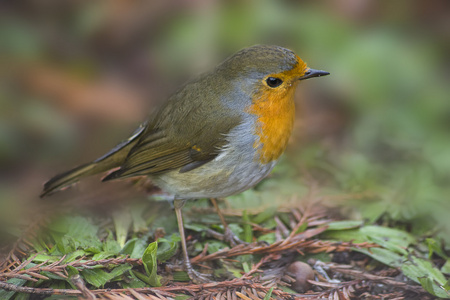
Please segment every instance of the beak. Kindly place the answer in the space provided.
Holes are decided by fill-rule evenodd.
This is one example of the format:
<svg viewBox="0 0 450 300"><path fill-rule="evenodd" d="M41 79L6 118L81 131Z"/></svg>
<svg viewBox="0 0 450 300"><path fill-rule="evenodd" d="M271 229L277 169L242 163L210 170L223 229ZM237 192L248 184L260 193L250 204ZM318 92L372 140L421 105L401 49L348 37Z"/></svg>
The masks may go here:
<svg viewBox="0 0 450 300"><path fill-rule="evenodd" d="M330 73L325 71L308 68L304 75L298 79L301 80L302 80L315 77L325 76L330 74Z"/></svg>

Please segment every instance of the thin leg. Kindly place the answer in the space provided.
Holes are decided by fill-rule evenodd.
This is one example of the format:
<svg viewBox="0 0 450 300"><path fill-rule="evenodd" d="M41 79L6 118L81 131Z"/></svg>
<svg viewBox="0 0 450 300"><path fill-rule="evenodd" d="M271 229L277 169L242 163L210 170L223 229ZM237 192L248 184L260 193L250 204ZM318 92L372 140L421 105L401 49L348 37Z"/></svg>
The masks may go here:
<svg viewBox="0 0 450 300"><path fill-rule="evenodd" d="M185 200L174 200L174 206L177 219L178 227L181 239L182 248L184 263L190 266L188 268L192 268L190 264L190 263L187 251L186 241L185 236L184 227L181 210L185 203Z"/></svg>
<svg viewBox="0 0 450 300"><path fill-rule="evenodd" d="M207 275L198 272L194 270L190 262L187 250L184 228L181 209L184 205L186 200L174 199L174 206L178 224L179 231L181 239L182 248L183 256L183 261L185 269L192 281L196 283L200 283L211 282Z"/></svg>
<svg viewBox="0 0 450 300"><path fill-rule="evenodd" d="M216 211L220 218L224 228L224 241L228 242L233 247L239 244L243 244L246 242L244 242L237 237L231 230L228 226L228 225L219 207L215 198L210 199Z"/></svg>
<svg viewBox="0 0 450 300"><path fill-rule="evenodd" d="M223 215L217 203L217 200L214 198L212 198L210 199L218 214L224 227L224 228L228 228L228 224L227 224Z"/></svg>

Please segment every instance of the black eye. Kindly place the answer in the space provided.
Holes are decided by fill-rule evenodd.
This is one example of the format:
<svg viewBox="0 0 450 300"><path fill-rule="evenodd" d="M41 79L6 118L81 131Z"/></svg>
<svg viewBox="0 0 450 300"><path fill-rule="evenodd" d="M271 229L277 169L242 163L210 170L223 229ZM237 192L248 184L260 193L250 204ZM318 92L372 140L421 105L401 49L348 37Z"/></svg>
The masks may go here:
<svg viewBox="0 0 450 300"><path fill-rule="evenodd" d="M274 88L279 86L284 82L281 79L273 77L268 77L266 80L268 86L272 88Z"/></svg>

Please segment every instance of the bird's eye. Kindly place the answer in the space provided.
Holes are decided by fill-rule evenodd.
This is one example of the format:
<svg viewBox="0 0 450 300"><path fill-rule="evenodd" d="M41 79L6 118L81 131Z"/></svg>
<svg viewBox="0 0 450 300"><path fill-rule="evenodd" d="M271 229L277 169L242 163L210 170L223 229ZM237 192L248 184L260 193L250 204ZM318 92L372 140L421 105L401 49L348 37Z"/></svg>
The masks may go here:
<svg viewBox="0 0 450 300"><path fill-rule="evenodd" d="M274 88L279 86L284 82L280 79L275 77L268 77L266 80L267 85L272 88Z"/></svg>

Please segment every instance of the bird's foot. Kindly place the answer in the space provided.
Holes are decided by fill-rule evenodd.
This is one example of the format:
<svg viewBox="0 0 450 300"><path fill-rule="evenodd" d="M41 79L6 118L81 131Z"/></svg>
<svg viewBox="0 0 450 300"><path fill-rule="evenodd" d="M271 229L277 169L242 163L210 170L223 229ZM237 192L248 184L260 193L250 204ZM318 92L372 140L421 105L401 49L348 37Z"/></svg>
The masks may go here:
<svg viewBox="0 0 450 300"><path fill-rule="evenodd" d="M230 244L230 246L234 247L238 245L243 244L247 245L248 243L243 241L235 234L234 234L232 230L227 226L224 231L223 238L224 242L226 242Z"/></svg>
<svg viewBox="0 0 450 300"><path fill-rule="evenodd" d="M187 270L186 270L190 279L195 283L198 284L209 283L213 282L212 277L212 276L208 274L204 274L197 271L192 268Z"/></svg>
<svg viewBox="0 0 450 300"><path fill-rule="evenodd" d="M226 227L223 234L211 229L207 229L206 232L207 235L216 239L224 242L229 244L232 247L243 244L243 245L247 245L249 244L239 239L237 235L233 233L229 227Z"/></svg>
<svg viewBox="0 0 450 300"><path fill-rule="evenodd" d="M185 262L184 264L184 268L186 272L187 272L189 277L194 283L199 284L208 283L213 282L212 277L212 275L206 274L201 273L195 270L190 263L191 262Z"/></svg>

